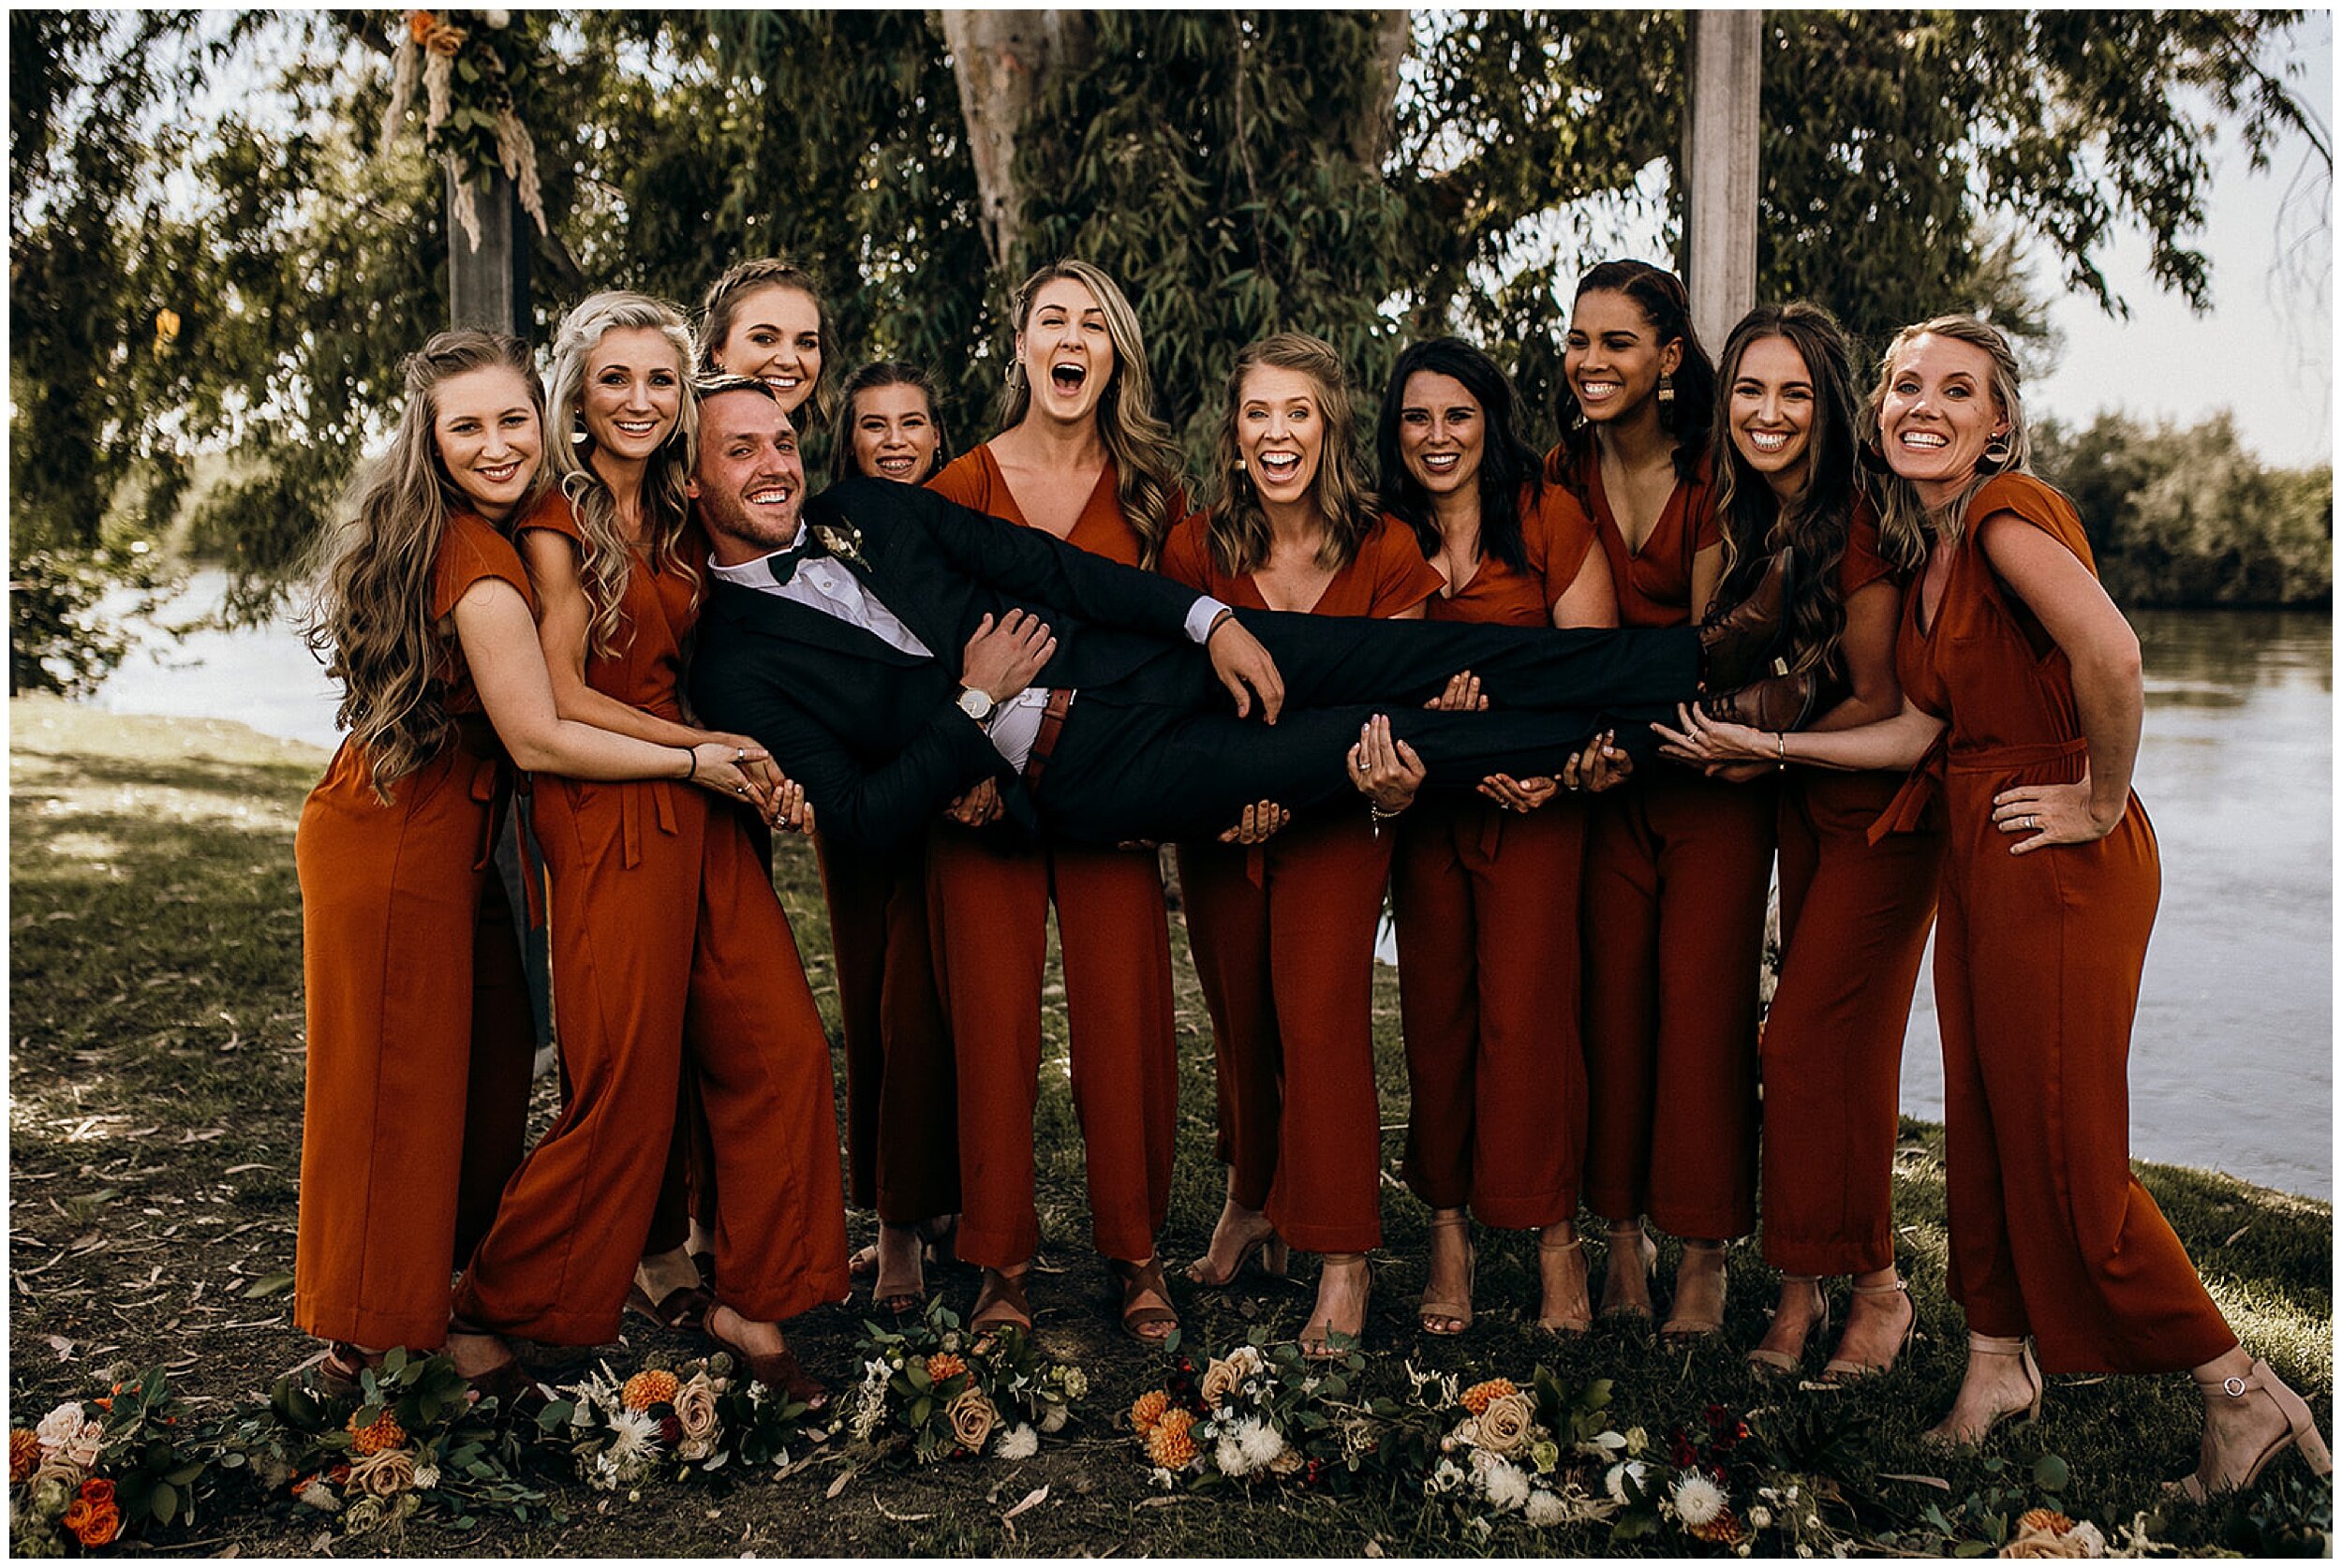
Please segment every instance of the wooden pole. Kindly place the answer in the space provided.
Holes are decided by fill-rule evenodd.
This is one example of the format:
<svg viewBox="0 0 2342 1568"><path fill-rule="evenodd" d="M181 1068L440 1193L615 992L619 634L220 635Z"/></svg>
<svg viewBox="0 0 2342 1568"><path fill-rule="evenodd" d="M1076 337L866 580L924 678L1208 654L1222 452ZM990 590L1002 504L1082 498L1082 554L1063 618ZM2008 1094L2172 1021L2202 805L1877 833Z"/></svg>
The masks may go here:
<svg viewBox="0 0 2342 1568"><path fill-rule="evenodd" d="M1686 280L1696 332L1712 353L1719 349L1729 330L1755 303L1759 113L1764 13L1755 10L1701 10L1690 19L1684 150L1687 189L1685 227Z"/></svg>
<svg viewBox="0 0 2342 1568"><path fill-rule="evenodd" d="M446 210L450 254L450 292L452 326L478 328L529 337L529 247L513 182L498 169L471 178L468 194L478 233L477 244L457 214L461 194L452 168L446 172Z"/></svg>

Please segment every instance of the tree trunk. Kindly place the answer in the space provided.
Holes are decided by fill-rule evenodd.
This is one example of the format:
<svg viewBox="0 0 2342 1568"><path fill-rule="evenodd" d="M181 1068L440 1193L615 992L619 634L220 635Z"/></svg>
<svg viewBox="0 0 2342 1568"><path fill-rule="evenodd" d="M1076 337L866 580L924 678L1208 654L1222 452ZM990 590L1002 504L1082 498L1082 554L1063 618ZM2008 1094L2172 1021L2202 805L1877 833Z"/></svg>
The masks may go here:
<svg viewBox="0 0 2342 1568"><path fill-rule="evenodd" d="M1019 138L1049 71L1077 67L1089 59L1094 39L1086 15L1075 10L1008 11L955 9L939 12L940 25L953 59L979 195L983 225L995 267L1005 273L1013 269L1022 236L1025 193L1015 170Z"/></svg>
<svg viewBox="0 0 2342 1568"><path fill-rule="evenodd" d="M1383 9L1372 12L1375 34L1371 65L1377 77L1374 108L1352 129L1351 147L1354 157L1367 169L1378 171L1393 144L1397 127L1395 102L1401 82L1400 70L1411 42L1413 12L1405 9Z"/></svg>

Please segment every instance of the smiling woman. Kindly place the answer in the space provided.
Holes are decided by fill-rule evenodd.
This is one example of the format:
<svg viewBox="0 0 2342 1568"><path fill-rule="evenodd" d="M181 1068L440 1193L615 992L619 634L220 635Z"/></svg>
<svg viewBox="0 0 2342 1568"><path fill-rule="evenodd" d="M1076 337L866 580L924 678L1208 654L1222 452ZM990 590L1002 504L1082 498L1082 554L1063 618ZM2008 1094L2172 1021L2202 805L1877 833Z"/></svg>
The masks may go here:
<svg viewBox="0 0 2342 1568"><path fill-rule="evenodd" d="M810 398L823 412L827 410L827 391L823 381L824 321L819 288L808 272L785 259L765 257L736 263L713 284L704 297L699 340L701 370L761 378L777 389L783 410L793 418Z"/></svg>

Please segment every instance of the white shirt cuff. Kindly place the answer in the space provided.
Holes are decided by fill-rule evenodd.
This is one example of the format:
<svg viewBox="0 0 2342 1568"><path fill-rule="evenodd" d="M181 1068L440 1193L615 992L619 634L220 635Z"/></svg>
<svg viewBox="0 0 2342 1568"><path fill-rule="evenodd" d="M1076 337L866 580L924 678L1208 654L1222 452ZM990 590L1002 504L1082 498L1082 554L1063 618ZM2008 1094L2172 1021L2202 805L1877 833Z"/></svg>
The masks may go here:
<svg viewBox="0 0 2342 1568"><path fill-rule="evenodd" d="M1185 622L1185 629L1190 641L1201 646L1207 643L1214 623L1222 612L1230 608L1223 603L1208 596L1200 596L1188 613Z"/></svg>

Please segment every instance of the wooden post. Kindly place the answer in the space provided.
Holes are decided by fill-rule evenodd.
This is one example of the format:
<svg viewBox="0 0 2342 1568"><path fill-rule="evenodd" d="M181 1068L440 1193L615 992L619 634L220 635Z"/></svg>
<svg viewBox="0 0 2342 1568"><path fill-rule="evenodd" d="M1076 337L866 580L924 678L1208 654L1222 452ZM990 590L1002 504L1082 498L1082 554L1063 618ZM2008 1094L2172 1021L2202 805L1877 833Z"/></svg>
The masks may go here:
<svg viewBox="0 0 2342 1568"><path fill-rule="evenodd" d="M1731 327L1755 303L1759 114L1764 13L1755 10L1700 10L1690 17L1684 152L1687 195L1684 229L1687 287L1695 329L1712 353L1719 350Z"/></svg>
<svg viewBox="0 0 2342 1568"><path fill-rule="evenodd" d="M459 199L456 176L452 167L446 173L446 227L449 235L451 324L530 336L529 247L513 182L498 169L471 179L469 192L478 229L478 245L456 214Z"/></svg>

